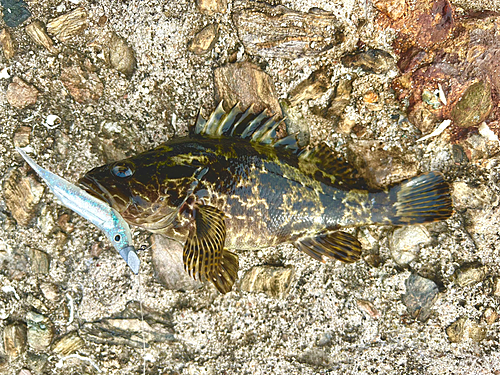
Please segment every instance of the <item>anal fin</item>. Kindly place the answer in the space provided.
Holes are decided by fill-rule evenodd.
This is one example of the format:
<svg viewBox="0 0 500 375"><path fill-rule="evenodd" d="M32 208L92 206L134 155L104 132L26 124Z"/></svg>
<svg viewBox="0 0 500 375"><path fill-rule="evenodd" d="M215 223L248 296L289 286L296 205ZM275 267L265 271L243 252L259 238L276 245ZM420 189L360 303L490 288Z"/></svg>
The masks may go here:
<svg viewBox="0 0 500 375"><path fill-rule="evenodd" d="M312 236L302 237L294 243L295 247L317 260L325 262L327 258L333 258L348 263L354 262L360 259L362 250L360 242L353 236L347 233L340 231L333 232L322 233Z"/></svg>

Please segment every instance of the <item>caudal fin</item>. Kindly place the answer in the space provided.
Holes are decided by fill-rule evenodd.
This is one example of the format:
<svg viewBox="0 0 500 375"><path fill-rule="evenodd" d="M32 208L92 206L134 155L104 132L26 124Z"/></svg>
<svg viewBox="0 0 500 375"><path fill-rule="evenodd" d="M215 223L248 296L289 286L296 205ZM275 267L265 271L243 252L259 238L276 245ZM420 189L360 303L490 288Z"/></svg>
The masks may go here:
<svg viewBox="0 0 500 375"><path fill-rule="evenodd" d="M395 202L388 218L392 224L399 225L417 224L443 220L449 218L453 212L452 201L450 193L450 187L440 172L432 171L421 175L408 180L392 188L389 193L391 201Z"/></svg>

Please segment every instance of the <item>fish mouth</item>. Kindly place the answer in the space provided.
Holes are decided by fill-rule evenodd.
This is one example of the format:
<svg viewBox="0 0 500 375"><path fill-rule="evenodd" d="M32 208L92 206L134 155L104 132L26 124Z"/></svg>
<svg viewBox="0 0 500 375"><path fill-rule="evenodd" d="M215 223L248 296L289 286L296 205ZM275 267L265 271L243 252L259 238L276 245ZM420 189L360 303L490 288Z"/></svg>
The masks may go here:
<svg viewBox="0 0 500 375"><path fill-rule="evenodd" d="M111 193L103 186L93 178L87 175L85 175L79 179L78 183L82 189L83 189L91 195L99 199L108 203L112 207L116 207L116 202Z"/></svg>

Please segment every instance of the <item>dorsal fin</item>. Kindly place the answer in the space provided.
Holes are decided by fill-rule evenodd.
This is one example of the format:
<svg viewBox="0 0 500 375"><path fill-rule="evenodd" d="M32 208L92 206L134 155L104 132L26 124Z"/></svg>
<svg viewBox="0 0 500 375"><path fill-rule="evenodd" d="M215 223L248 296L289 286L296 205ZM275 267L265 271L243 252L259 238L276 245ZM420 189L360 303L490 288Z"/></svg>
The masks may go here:
<svg viewBox="0 0 500 375"><path fill-rule="evenodd" d="M359 176L356 169L340 157L335 157L335 153L326 143L321 143L314 147L302 150L299 154L299 166L302 171L312 176L318 180L325 180L330 184L342 188L366 189L368 184Z"/></svg>
<svg viewBox="0 0 500 375"><path fill-rule="evenodd" d="M195 134L210 138L231 137L238 137L251 140L253 142L288 149L294 152L298 153L300 149L297 142L297 135L293 134L281 139L276 139L276 129L283 120L274 114L270 116L266 110L259 113L255 112L253 104L244 111L239 108L239 103L232 107L230 111L226 112L223 107L222 100L217 107L210 115L207 121L199 112L196 123L192 131Z"/></svg>

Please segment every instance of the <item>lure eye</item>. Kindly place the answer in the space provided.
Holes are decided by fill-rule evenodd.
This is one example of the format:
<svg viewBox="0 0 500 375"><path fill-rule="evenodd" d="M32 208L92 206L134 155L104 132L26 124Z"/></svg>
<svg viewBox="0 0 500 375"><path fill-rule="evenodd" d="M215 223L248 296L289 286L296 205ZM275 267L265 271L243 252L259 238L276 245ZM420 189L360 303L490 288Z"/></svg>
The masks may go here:
<svg viewBox="0 0 500 375"><path fill-rule="evenodd" d="M123 178L131 177L132 176L134 172L129 166L121 164L117 164L112 168L112 172L116 177Z"/></svg>
<svg viewBox="0 0 500 375"><path fill-rule="evenodd" d="M116 236L115 234L114 240L115 242L119 242L121 239L121 235L117 234Z"/></svg>

